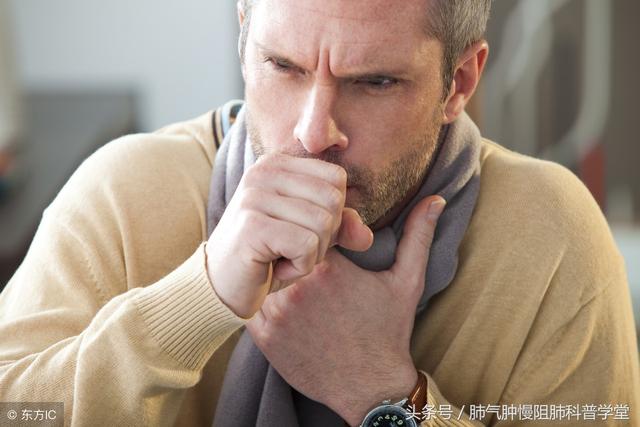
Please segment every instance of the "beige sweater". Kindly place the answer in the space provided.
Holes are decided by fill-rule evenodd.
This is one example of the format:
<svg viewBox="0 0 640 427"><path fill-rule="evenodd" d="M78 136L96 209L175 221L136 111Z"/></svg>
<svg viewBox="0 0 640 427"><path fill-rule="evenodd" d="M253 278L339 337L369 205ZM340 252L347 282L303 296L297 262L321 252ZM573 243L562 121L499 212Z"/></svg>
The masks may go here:
<svg viewBox="0 0 640 427"><path fill-rule="evenodd" d="M64 401L66 426L210 426L227 361L244 323L219 301L205 271L206 205L214 151L210 113L189 122L172 125L155 133L127 136L107 144L84 162L45 212L27 257L0 296L0 401ZM478 410L487 404L534 409L533 417L572 404L583 416L586 409L597 416L589 425L640 425L640 377L636 338L624 266L603 216L583 184L563 167L516 154L485 140L482 149L482 174L479 200L460 251L460 265L454 282L431 302L428 311L417 319L412 347L415 365L429 374L429 399L438 417L422 424L444 426L481 425L463 415L457 422L461 409L488 425L520 425L519 419L498 421L497 407L490 407L485 418ZM613 421L615 411L603 422L607 407L617 408L618 416L633 421ZM583 424L574 418L564 425ZM445 415L451 404L452 420Z"/></svg>

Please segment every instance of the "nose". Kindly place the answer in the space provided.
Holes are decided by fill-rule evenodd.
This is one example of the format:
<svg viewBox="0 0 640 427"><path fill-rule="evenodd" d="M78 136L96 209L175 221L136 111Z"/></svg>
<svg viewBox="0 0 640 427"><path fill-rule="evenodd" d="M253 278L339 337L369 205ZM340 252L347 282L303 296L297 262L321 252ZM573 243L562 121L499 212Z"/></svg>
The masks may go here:
<svg viewBox="0 0 640 427"><path fill-rule="evenodd" d="M294 136L303 146L308 153L317 154L329 149L334 150L343 150L347 148L348 144L348 137L339 129L334 116L334 107L337 94L337 88L331 85L314 84L305 101L302 113L294 129Z"/></svg>

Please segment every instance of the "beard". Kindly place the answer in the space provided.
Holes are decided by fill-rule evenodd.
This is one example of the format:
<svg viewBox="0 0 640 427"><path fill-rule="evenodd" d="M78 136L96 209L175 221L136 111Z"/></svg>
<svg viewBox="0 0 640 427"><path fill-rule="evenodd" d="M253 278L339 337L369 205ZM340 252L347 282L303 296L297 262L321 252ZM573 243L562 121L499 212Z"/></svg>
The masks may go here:
<svg viewBox="0 0 640 427"><path fill-rule="evenodd" d="M400 145L404 149L395 159L391 159L384 167L375 171L365 167L346 162L343 153L339 151L327 151L317 155L309 153L300 144L293 150L279 151L280 153L302 158L312 158L332 163L343 167L347 173L347 186L354 188L358 192L351 197L347 196L345 206L356 210L366 225L370 226L385 216L406 199L410 191L414 189L424 180L437 147L442 123L442 111L439 106L435 111L423 130L412 138L407 145L403 140ZM256 159L265 154L276 151L264 145L259 128L251 119L250 111L247 107L246 116L246 125L252 149L255 155ZM395 141L389 141L388 144L395 144Z"/></svg>

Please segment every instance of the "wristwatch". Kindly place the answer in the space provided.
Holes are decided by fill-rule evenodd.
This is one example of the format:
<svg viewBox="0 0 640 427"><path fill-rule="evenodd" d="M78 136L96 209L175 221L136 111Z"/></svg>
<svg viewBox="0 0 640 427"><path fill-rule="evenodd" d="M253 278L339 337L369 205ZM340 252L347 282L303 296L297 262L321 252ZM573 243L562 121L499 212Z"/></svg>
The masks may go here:
<svg viewBox="0 0 640 427"><path fill-rule="evenodd" d="M428 383L426 375L422 372L418 370L418 380L416 385L408 397L396 403L392 403L388 400L383 401L382 404L372 409L365 417L360 427L417 427L419 423L427 417L421 412L427 404L427 387Z"/></svg>

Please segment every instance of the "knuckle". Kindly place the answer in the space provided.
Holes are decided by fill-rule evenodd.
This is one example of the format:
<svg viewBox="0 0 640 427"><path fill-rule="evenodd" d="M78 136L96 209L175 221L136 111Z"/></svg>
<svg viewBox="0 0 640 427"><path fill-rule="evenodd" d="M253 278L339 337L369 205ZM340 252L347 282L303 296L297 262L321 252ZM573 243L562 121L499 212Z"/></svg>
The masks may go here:
<svg viewBox="0 0 640 427"><path fill-rule="evenodd" d="M306 254L316 253L317 249L320 242L319 237L314 233L309 231L304 238L302 243L302 247Z"/></svg>
<svg viewBox="0 0 640 427"><path fill-rule="evenodd" d="M333 165L334 167L334 175L337 183L342 189L342 187L346 187L347 179L347 174L346 170L342 167L337 165Z"/></svg>
<svg viewBox="0 0 640 427"><path fill-rule="evenodd" d="M319 251L319 245L320 241L318 237L315 233L309 232L309 237L306 238L304 244L303 242L304 253L300 262L300 271L302 275L306 275L310 274L313 270L316 263L317 258Z"/></svg>
<svg viewBox="0 0 640 427"><path fill-rule="evenodd" d="M308 257L305 259L304 266L304 276L306 276L312 273L316 264L318 251L317 249L312 252L314 253L309 253Z"/></svg>
<svg viewBox="0 0 640 427"><path fill-rule="evenodd" d="M262 165L256 163L248 169L242 178L241 183L241 187L248 188L253 187L260 182L259 177L263 168Z"/></svg>
<svg viewBox="0 0 640 427"><path fill-rule="evenodd" d="M265 155L260 157L257 161L246 170L242 177L242 180L246 182L249 178L250 179L256 175L260 174L263 169L265 168L265 164L266 160L264 158L269 155Z"/></svg>
<svg viewBox="0 0 640 427"><path fill-rule="evenodd" d="M251 210L245 210L239 217L239 228L249 233L254 233L262 228L262 219L258 213Z"/></svg>
<svg viewBox="0 0 640 427"><path fill-rule="evenodd" d="M269 159L274 162L280 162L284 161L286 157L283 153L277 152L271 152L270 155Z"/></svg>
<svg viewBox="0 0 640 427"><path fill-rule="evenodd" d="M279 303L274 303L269 305L268 310L268 318L270 322L275 326L279 326L285 324L286 322L287 315L285 307L281 303L277 302Z"/></svg>
<svg viewBox="0 0 640 427"><path fill-rule="evenodd" d="M262 165L270 163L275 161L277 154L275 153L265 153L259 157L255 164L256 165Z"/></svg>
<svg viewBox="0 0 640 427"><path fill-rule="evenodd" d="M316 216L316 222L321 229L323 233L327 233L332 231L333 225L333 221L334 223L333 217L330 213L323 209L317 209Z"/></svg>
<svg viewBox="0 0 640 427"><path fill-rule="evenodd" d="M256 189L252 188L245 188L240 195L239 204L240 209L250 209L254 208L255 204L259 201L262 193Z"/></svg>
<svg viewBox="0 0 640 427"><path fill-rule="evenodd" d="M246 172L244 175L248 175L252 178L253 182L260 183L260 179L264 179L265 175L269 175L274 173L278 166L279 160L276 154L265 154L258 159Z"/></svg>
<svg viewBox="0 0 640 427"><path fill-rule="evenodd" d="M263 162L263 167L270 169L274 169L281 168L286 161L285 155L278 153L270 153L262 157L266 157Z"/></svg>
<svg viewBox="0 0 640 427"><path fill-rule="evenodd" d="M328 203L327 201L328 206L332 211L336 211L341 209L343 204L344 197L343 193L334 187L331 187L327 196Z"/></svg>

